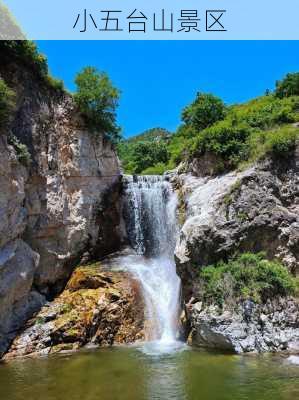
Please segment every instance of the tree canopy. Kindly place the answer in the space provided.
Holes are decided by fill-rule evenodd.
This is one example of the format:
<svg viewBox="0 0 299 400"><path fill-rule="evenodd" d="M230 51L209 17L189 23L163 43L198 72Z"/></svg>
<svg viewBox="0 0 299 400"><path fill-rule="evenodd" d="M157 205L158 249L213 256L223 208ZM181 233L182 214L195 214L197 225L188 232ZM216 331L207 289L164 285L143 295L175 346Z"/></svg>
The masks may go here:
<svg viewBox="0 0 299 400"><path fill-rule="evenodd" d="M195 100L183 110L182 115L182 119L185 124L190 126L196 130L199 131L206 128L210 126L216 122L223 119L225 116L226 107L221 99L211 94L198 93Z"/></svg>
<svg viewBox="0 0 299 400"><path fill-rule="evenodd" d="M112 139L118 139L120 130L116 122L116 111L120 94L118 89L113 86L107 74L99 71L93 67L85 67L76 77L75 82L77 86L77 90L74 96L75 101L79 109L86 118L90 128L95 132L102 132Z"/></svg>

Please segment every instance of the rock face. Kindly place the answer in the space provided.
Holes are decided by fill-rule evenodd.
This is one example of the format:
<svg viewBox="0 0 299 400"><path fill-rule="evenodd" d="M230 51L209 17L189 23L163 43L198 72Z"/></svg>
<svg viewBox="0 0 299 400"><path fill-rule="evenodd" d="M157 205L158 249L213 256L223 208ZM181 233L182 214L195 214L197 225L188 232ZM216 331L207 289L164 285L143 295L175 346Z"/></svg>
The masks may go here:
<svg viewBox="0 0 299 400"><path fill-rule="evenodd" d="M264 251L269 259L279 259L292 273L299 273L299 152L298 147L293 156L286 160L265 161L242 172L232 172L217 177L205 176L195 176L188 173L180 174L171 178L179 189L183 200L185 219L175 251L177 271L182 279L184 300L187 304L193 297L196 302L201 301L197 294L198 272L201 267L229 257L236 252L255 252ZM286 347L286 340L289 346L298 339L298 305L291 305L287 302L276 304L272 313L264 309L258 310L254 320L249 324L244 323L242 312L238 311L219 313L207 308L199 311L192 305L188 321L192 328L191 341L196 344L226 348L236 351L261 351L278 350ZM265 334L259 322L259 315L265 315ZM277 312L281 320L285 319L285 325L276 323ZM297 319L295 324L290 310L294 310ZM273 329L273 334L268 333Z"/></svg>
<svg viewBox="0 0 299 400"><path fill-rule="evenodd" d="M187 308L189 320L191 321L191 329L189 337L189 342L198 346L239 353L246 352L273 352L286 350L293 351L299 351L299 306L298 301L291 299L279 299L270 301L263 305L255 305L249 316L246 311L243 303L233 310L227 308L221 309L216 306L212 306L204 307L200 301L193 304L189 304Z"/></svg>
<svg viewBox="0 0 299 400"><path fill-rule="evenodd" d="M200 266L212 264L231 255L237 251L265 251L269 259L277 258L293 272L299 271L299 166L294 159L286 164L274 165L269 162L249 169L242 172L233 172L217 177L195 177L188 174L179 175L179 180L186 207L185 213L186 217L176 249L177 270L182 278L187 298L192 294L192 282L196 277L197 271Z"/></svg>
<svg viewBox="0 0 299 400"><path fill-rule="evenodd" d="M76 269L62 294L52 302L45 305L39 313L27 323L25 329L14 341L9 351L5 356L5 360L30 355L52 354L58 352L75 350L85 345L108 346L118 343L130 343L143 338L143 303L137 283L125 273L102 271L101 266L95 264Z"/></svg>
<svg viewBox="0 0 299 400"><path fill-rule="evenodd" d="M78 113L69 95L52 89L39 80L28 66L22 65L12 57L1 56L0 75L17 94L17 107L8 129L0 134L0 289L0 354L6 349L8 338L14 335L15 331L38 305L41 299L51 298L62 290L73 269L84 253L86 258L101 257L118 248L120 243L119 225L120 217L118 200L120 175L117 157L110 142L101 134L94 136L88 130L83 119ZM30 166L25 166L20 163L15 149L7 143L9 135L13 135L22 143L26 144L30 152L32 161ZM16 282L22 282L22 292L16 290ZM34 294L39 293L38 302Z"/></svg>
<svg viewBox="0 0 299 400"><path fill-rule="evenodd" d="M39 259L39 255L33 251L26 243L19 239L7 243L1 250L0 257L0 331L3 335L1 339L3 347L7 346L14 335L14 331L43 304L44 298L42 295L32 288L35 273L38 266Z"/></svg>

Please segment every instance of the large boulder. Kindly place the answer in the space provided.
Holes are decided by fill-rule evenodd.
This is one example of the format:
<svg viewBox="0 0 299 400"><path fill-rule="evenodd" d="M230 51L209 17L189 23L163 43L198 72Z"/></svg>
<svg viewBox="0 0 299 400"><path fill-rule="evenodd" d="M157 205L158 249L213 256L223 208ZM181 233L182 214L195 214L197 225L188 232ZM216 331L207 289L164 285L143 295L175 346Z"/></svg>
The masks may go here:
<svg viewBox="0 0 299 400"><path fill-rule="evenodd" d="M28 245L21 240L17 239L6 244L0 251L0 355L6 348L10 341L15 335L21 324L37 310L41 307L45 300L43 296L36 292L32 287L35 273L38 266L39 259L39 255L33 251Z"/></svg>
<svg viewBox="0 0 299 400"><path fill-rule="evenodd" d="M28 322L24 330L17 336L5 358L7 360L17 357L32 355L51 354L63 351L75 350L85 345L102 346L109 346L113 344L130 343L143 339L144 310L142 297L137 283L127 273L103 271L100 264L95 264L75 269L64 291L53 302L46 304L38 314Z"/></svg>

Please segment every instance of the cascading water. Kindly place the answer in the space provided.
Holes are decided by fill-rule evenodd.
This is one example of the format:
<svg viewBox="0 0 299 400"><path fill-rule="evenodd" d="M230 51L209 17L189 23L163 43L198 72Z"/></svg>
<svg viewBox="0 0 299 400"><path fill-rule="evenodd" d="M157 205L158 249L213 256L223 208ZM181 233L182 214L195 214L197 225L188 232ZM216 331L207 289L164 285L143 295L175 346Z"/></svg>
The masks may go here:
<svg viewBox="0 0 299 400"><path fill-rule="evenodd" d="M156 344L156 347L177 343L180 282L176 272L173 254L178 230L176 220L177 197L168 181L161 176L124 176L124 183L125 194L124 199L124 215L126 223L128 238L137 255L127 259L126 266L137 278L140 282L143 290L146 308L146 340Z"/></svg>

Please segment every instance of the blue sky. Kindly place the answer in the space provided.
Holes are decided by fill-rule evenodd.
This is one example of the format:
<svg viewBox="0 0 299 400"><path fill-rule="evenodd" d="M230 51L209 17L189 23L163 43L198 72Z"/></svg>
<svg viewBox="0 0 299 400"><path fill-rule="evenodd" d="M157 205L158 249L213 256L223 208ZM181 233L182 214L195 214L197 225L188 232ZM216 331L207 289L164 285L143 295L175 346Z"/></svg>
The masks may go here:
<svg viewBox="0 0 299 400"><path fill-rule="evenodd" d="M299 41L157 41L39 41L38 45L41 52L47 56L51 73L56 77L62 79L69 90L75 90L74 79L77 72L85 66L92 65L103 71L107 72L113 82L121 91L121 97L118 113L118 121L126 137L140 133L147 129L158 126L174 131L179 124L182 108L193 100L197 91L209 92L218 95L228 104L245 101L264 93L267 88L273 89L276 81L289 72L299 71Z"/></svg>

